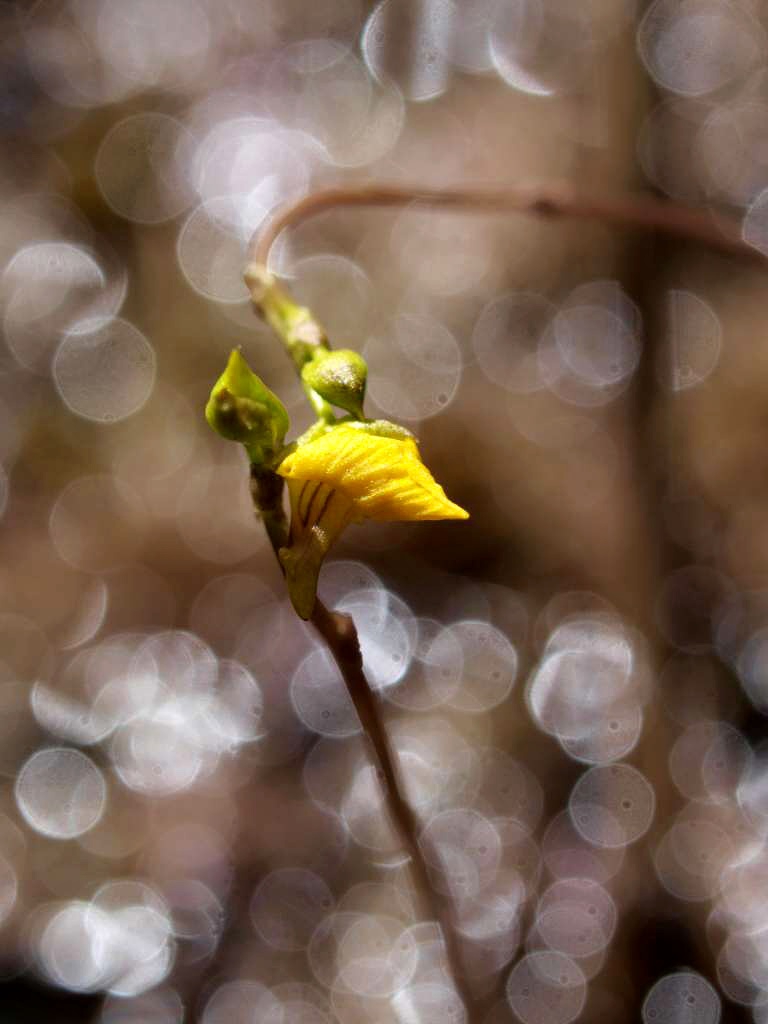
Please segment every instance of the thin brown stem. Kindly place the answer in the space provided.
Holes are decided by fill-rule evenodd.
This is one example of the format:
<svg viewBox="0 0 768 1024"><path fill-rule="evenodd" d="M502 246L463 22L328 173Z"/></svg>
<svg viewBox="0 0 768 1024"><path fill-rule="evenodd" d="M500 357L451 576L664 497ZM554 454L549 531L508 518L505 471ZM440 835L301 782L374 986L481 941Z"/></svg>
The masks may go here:
<svg viewBox="0 0 768 1024"><path fill-rule="evenodd" d="M396 766L397 759L381 717L380 706L365 676L356 626L350 616L329 611L318 598L310 620L326 643L335 661L357 713L377 766L388 810L404 849L410 859L410 867L421 911L435 920L442 930L447 959L454 985L465 1006L469 1020L474 1020L473 997L464 977L458 942L446 909L432 887L426 863L418 839L418 821L404 795L402 782ZM278 552L288 541L288 526L282 506L283 479L272 471L251 468L251 493L254 504L263 521L279 564Z"/></svg>
<svg viewBox="0 0 768 1024"><path fill-rule="evenodd" d="M311 620L328 646L343 678L379 767L379 776L386 799L388 809L405 850L410 858L410 868L417 895L422 905L420 911L432 917L440 926L445 944L446 956L454 985L465 1006L469 1020L476 1019L473 1010L474 998L464 976L457 938L444 904L434 891L418 838L418 821L403 793L403 787L396 765L396 756L381 718L379 705L365 676L356 628L350 616L329 611L318 599Z"/></svg>
<svg viewBox="0 0 768 1024"><path fill-rule="evenodd" d="M286 227L295 226L324 211L344 206L400 207L416 203L424 206L464 212L500 211L556 219L576 219L593 220L642 231L657 232L697 242L712 248L753 260L765 261L764 255L743 240L740 222L711 210L678 204L643 194L597 195L579 191L566 183L552 183L513 188L489 189L474 187L427 188L419 186L374 185L345 187L314 192L282 208L250 240L247 259L266 268L273 243Z"/></svg>

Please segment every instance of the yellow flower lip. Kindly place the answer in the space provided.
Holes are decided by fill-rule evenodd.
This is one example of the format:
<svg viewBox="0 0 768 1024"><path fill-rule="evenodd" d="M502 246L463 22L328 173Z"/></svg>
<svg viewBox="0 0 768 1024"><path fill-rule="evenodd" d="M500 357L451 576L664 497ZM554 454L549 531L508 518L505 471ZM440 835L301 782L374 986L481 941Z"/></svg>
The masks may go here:
<svg viewBox="0 0 768 1024"><path fill-rule="evenodd" d="M469 518L469 513L449 499L421 460L416 443L410 438L399 439L372 434L346 424L340 424L319 437L297 448L283 459L276 472L290 481L312 481L323 484L344 494L353 504L355 516L376 521L414 521Z"/></svg>
<svg viewBox="0 0 768 1024"><path fill-rule="evenodd" d="M421 460L415 441L409 437L394 437L375 432L373 425L341 423L298 446L283 459L276 471L287 480L291 504L290 543L278 552L294 608L303 619L310 618L314 609L318 575L323 561L334 542L348 524L368 518L377 521L408 521L468 518L468 512L449 500Z"/></svg>

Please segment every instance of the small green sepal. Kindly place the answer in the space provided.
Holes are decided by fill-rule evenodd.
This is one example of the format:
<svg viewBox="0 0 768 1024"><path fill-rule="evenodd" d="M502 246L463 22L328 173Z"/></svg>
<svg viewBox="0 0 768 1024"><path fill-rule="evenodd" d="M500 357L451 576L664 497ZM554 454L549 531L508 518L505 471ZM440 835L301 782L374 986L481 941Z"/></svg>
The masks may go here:
<svg viewBox="0 0 768 1024"><path fill-rule="evenodd" d="M388 438L392 438L397 440L416 439L414 434L407 428L401 425L385 420L366 420L362 421L350 420L343 421L348 426L361 431L372 436L376 436Z"/></svg>
<svg viewBox="0 0 768 1024"><path fill-rule="evenodd" d="M352 350L335 350L327 351L319 350L313 359L303 366L301 372L302 379L306 387L310 388L331 405L349 412L358 419L363 419L363 406L367 377L367 364L360 354Z"/></svg>
<svg viewBox="0 0 768 1024"><path fill-rule="evenodd" d="M206 418L211 428L225 438L244 444L252 464L259 465L269 462L282 447L284 438L289 426L289 419L286 409L277 397L250 368L239 350L232 350L226 368L213 387L205 411Z"/></svg>

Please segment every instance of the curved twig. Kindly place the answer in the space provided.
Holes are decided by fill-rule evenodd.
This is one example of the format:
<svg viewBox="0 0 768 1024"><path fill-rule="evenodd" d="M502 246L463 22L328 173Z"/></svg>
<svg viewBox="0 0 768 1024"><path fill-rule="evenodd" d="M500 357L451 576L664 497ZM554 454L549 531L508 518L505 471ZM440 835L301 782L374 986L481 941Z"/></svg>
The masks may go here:
<svg viewBox="0 0 768 1024"><path fill-rule="evenodd" d="M284 229L298 224L324 211L343 206L401 207L416 203L429 207L465 212L499 211L551 218L593 220L642 231L657 232L698 242L710 248L758 261L765 261L763 254L743 240L740 222L710 210L678 204L643 194L600 196L579 191L564 182L525 187L494 189L471 187L426 188L417 186L377 185L345 187L314 192L284 206L252 236L248 248L248 259L266 267L273 244Z"/></svg>

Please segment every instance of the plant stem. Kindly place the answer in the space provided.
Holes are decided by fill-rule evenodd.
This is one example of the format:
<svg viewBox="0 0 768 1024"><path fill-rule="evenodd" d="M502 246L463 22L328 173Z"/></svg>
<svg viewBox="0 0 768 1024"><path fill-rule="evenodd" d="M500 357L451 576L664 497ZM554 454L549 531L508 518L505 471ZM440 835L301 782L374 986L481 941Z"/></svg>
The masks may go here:
<svg viewBox="0 0 768 1024"><path fill-rule="evenodd" d="M436 921L441 928L451 979L471 1021L477 1019L473 1009L473 996L464 976L458 942L446 909L432 887L427 866L418 840L419 826L417 819L406 799L396 765L397 758L382 720L380 705L365 676L357 631L351 616L330 611L317 598L310 620L330 650L355 708L376 764L388 811L409 861L421 912ZM296 345L293 327L297 321L294 310L301 310L299 321L308 334L322 340L323 347L329 347L326 336L309 311L295 305L285 291L268 275L259 274L256 280L250 266L245 275L256 308L274 328L299 373L305 360L303 350ZM289 529L282 502L284 480L272 470L251 466L251 497L262 519L279 564L279 551L289 543ZM272 315L279 303L281 315Z"/></svg>
<svg viewBox="0 0 768 1024"><path fill-rule="evenodd" d="M446 907L432 887L427 866L418 839L419 825L416 817L403 794L403 786L396 767L396 756L381 718L379 704L365 676L356 628L351 616L330 611L317 599L311 620L331 651L362 724L363 730L379 766L379 780L382 786L389 813L410 860L410 868L422 912L435 920L440 926L445 944L445 953L454 986L465 1007L468 1020L476 1019L473 1010L474 998L463 973L459 944Z"/></svg>
<svg viewBox="0 0 768 1024"><path fill-rule="evenodd" d="M457 940L446 913L432 887L427 868L418 840L418 822L403 794L403 787L396 768L396 757L380 715L380 707L365 676L356 628L351 616L329 611L318 598L310 620L325 641L335 661L360 720L364 734L372 750L389 812L403 846L410 858L410 866L422 911L435 919L441 927L453 983L471 1021L472 995L464 980ZM264 522L275 556L288 540L288 526L281 502L283 479L272 471L251 469L251 492L254 503Z"/></svg>
<svg viewBox="0 0 768 1024"><path fill-rule="evenodd" d="M285 228L296 225L324 211L343 206L401 207L414 204L463 212L501 211L557 219L579 219L594 220L644 231L657 232L698 242L712 248L753 260L765 261L764 255L742 239L740 222L707 209L678 204L645 194L601 195L580 192L567 183L552 183L526 187L489 189L473 187L435 188L381 185L353 186L314 192L285 206L254 234L248 246L248 259L255 265L266 268L273 243Z"/></svg>
<svg viewBox="0 0 768 1024"><path fill-rule="evenodd" d="M253 503L263 523L276 557L281 547L288 545L288 525L282 501L284 485L283 478L271 470L265 469L252 464L251 468L250 489Z"/></svg>
<svg viewBox="0 0 768 1024"><path fill-rule="evenodd" d="M309 310L296 304L267 268L271 249L281 232L329 209L342 206L400 207L414 204L457 211L500 211L556 219L585 219L688 239L727 253L762 262L766 257L743 240L739 222L707 210L681 205L647 195L599 196L581 193L568 184L553 184L509 189L443 188L376 185L333 189L312 193L282 209L250 240L245 277L255 308L274 329L299 373L317 347L330 348L326 333ZM419 844L417 819L405 798L394 751L381 718L380 705L365 676L356 628L350 616L330 612L318 599L310 619L334 657L377 763L388 809L410 859L412 872L423 907L441 926L454 985L472 1021L476 1016L475 1002L463 972L458 941L449 921L449 914L432 887L427 866ZM253 470L251 491L276 555L288 540L288 527L282 504L283 480L271 471Z"/></svg>
<svg viewBox="0 0 768 1024"><path fill-rule="evenodd" d="M280 339L299 374L318 348L330 349L326 333L308 308L299 305L279 283L274 275L264 265L250 262L245 268L243 276L255 308Z"/></svg>

